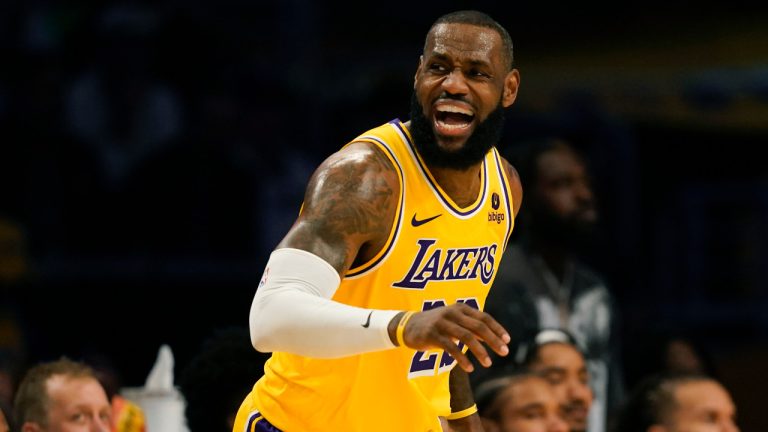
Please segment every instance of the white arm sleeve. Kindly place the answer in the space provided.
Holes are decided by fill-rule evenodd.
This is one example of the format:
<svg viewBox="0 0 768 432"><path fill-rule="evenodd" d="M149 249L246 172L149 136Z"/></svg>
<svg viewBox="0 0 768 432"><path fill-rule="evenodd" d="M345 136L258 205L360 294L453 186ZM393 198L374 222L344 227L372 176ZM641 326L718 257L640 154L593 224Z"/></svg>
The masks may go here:
<svg viewBox="0 0 768 432"><path fill-rule="evenodd" d="M272 252L250 309L249 326L253 347L262 352L281 351L310 357L327 358L339 357L386 349L394 347L387 332L387 327L392 318L400 311L357 308L331 300L340 283L339 275L331 265L312 253L300 249L284 248Z"/></svg>

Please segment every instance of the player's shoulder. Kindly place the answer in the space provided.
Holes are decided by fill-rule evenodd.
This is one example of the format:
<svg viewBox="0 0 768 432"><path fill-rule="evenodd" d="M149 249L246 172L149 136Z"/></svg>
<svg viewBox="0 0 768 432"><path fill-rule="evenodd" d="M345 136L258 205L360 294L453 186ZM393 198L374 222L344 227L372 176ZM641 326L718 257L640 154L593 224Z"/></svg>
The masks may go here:
<svg viewBox="0 0 768 432"><path fill-rule="evenodd" d="M305 196L305 207L317 205L322 201L327 202L322 207L328 204L329 200L348 207L361 205L366 206L374 202L382 205L386 205L380 199L385 196L397 196L400 189L400 179L392 163L376 145L366 142L352 142L329 156L319 165L310 179Z"/></svg>
<svg viewBox="0 0 768 432"><path fill-rule="evenodd" d="M520 183L520 178L518 172L514 166L504 157L500 155L501 164L503 168L505 173L507 176L509 181L513 183Z"/></svg>
<svg viewBox="0 0 768 432"><path fill-rule="evenodd" d="M501 156L500 158L502 166L510 186L513 199L514 211L514 215L518 214L523 197L523 190L520 177L516 169L505 157Z"/></svg>
<svg viewBox="0 0 768 432"><path fill-rule="evenodd" d="M381 148L373 143L365 141L353 141L328 157L321 165L321 170L340 172L345 172L351 175L391 175L396 176L395 168L392 162Z"/></svg>

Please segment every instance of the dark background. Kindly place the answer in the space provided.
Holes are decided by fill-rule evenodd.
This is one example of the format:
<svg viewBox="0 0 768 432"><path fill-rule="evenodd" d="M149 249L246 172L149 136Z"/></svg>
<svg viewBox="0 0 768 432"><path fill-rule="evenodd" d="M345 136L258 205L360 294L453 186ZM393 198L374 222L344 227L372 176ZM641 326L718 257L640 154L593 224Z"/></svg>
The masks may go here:
<svg viewBox="0 0 768 432"><path fill-rule="evenodd" d="M685 333L703 344L738 403L745 430L766 430L756 377L765 377L768 361L768 166L761 157L768 138L768 12L756 2L666 4L660 1L606 4L587 2L395 2L350 5L339 1L197 1L70 3L39 1L4 1L0 6L0 311L0 338L28 363L65 354L75 357L100 353L113 359L128 385L142 385L162 342L172 347L179 370L217 327L246 325L250 302L268 253L294 221L307 177L322 159L361 132L397 117L406 120L413 76L427 29L439 14L470 7L488 12L510 30L522 79L518 101L509 111L502 149L541 134L558 134L571 140L590 156L603 212L603 230L589 258L607 276L621 307L627 367L631 373L647 354L637 341L658 333Z"/></svg>

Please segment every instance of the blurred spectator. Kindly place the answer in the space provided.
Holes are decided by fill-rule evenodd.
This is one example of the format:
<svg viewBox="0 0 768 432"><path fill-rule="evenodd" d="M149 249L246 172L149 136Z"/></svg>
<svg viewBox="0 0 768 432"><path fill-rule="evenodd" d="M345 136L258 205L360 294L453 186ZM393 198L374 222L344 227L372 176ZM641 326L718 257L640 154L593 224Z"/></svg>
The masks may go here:
<svg viewBox="0 0 768 432"><path fill-rule="evenodd" d="M512 335L511 353L515 351L515 342L542 328L563 328L571 332L584 351L595 398L590 414L590 432L604 432L608 412L620 399L623 392L623 382L618 341L618 313L613 297L601 275L580 260L579 253L592 242L599 216L586 161L571 144L559 139L534 140L519 146L509 159L519 172L525 195L523 204L515 226L517 240L507 248L494 284L486 301L485 310L497 319ZM492 367L476 376L475 380L483 380L483 374L492 374L509 367L510 357L494 356Z"/></svg>
<svg viewBox="0 0 768 432"><path fill-rule="evenodd" d="M568 426L563 417L559 402L552 388L542 377L529 373L510 375L492 379L480 384L475 391L475 395L479 413L486 432L568 432Z"/></svg>
<svg viewBox="0 0 768 432"><path fill-rule="evenodd" d="M15 397L14 406L14 420L23 432L79 430L87 430L95 432L109 432L111 425L111 409L106 393L89 366L64 358L55 361L38 364L29 369L22 380Z"/></svg>
<svg viewBox="0 0 768 432"><path fill-rule="evenodd" d="M656 374L645 378L631 393L622 409L614 430L616 432L687 432L692 431L729 432L738 432L740 428L735 424L736 408L728 391L715 379L701 375L691 374Z"/></svg>
<svg viewBox="0 0 768 432"><path fill-rule="evenodd" d="M515 361L519 364L521 369L529 371L541 376L552 386L562 409L564 418L568 424L571 432L585 432L595 420L590 415L594 397L589 374L584 357L573 336L564 330L556 329L545 329L535 334L533 338L520 345L515 355Z"/></svg>
<svg viewBox="0 0 768 432"><path fill-rule="evenodd" d="M253 385L263 374L265 361L271 356L254 350L251 344L249 332L246 328L231 327L218 330L204 342L198 353L181 372L179 386L186 400L186 410L187 426L191 432L231 432L236 414L241 402L250 391Z"/></svg>

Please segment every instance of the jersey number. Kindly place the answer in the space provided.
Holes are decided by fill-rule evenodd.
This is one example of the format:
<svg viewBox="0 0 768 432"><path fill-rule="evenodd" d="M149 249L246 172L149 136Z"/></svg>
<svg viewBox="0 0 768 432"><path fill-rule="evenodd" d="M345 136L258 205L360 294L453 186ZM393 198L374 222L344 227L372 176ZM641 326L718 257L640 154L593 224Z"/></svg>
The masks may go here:
<svg viewBox="0 0 768 432"><path fill-rule="evenodd" d="M408 377L411 378L423 376L432 376L451 370L456 360L448 353L442 350L436 350L434 351L418 351L414 353L409 371ZM426 300L422 307L422 311L426 311L447 305L444 300ZM475 298L469 298L465 299L458 299L456 303L463 303L475 309L479 310L479 304ZM463 349L464 345L462 342L458 342L459 349ZM438 366L438 357L440 358Z"/></svg>

